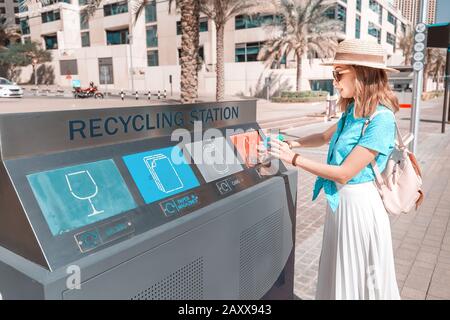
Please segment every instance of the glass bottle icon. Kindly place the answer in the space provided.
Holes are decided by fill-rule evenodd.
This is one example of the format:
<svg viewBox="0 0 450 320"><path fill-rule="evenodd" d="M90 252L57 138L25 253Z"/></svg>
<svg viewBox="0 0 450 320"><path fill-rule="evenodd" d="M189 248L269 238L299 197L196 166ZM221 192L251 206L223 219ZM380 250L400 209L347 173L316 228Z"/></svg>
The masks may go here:
<svg viewBox="0 0 450 320"><path fill-rule="evenodd" d="M95 181L88 170L84 170L76 172L67 174L65 176L69 189L71 193L76 199L83 200L88 200L91 207L93 211L87 216L90 217L104 212L104 210L97 210L93 204L91 199L98 195L98 187Z"/></svg>

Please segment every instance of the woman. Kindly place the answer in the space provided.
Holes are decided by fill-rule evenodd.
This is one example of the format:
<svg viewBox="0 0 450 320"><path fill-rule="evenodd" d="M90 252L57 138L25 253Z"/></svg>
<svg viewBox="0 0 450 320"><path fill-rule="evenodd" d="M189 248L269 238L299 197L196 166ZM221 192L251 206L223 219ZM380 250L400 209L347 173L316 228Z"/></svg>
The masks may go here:
<svg viewBox="0 0 450 320"><path fill-rule="evenodd" d="M324 229L322 250L320 259L316 299L400 299L396 278L389 218L374 183L375 177L370 162L375 159L381 171L385 168L395 142L395 112L399 110L398 101L389 87L386 71L396 71L386 67L384 50L378 44L360 40L345 40L339 44L333 63L323 65L333 65L334 86L340 93L339 105L344 114L337 123L321 134L315 134L287 143L271 138L269 154L318 176L314 190L313 201L323 188L328 203ZM308 159L292 151L290 147L316 147L330 142L327 164L319 163ZM364 124L375 111L379 111L368 125L364 135L360 135ZM267 152L263 145L259 145L260 157Z"/></svg>

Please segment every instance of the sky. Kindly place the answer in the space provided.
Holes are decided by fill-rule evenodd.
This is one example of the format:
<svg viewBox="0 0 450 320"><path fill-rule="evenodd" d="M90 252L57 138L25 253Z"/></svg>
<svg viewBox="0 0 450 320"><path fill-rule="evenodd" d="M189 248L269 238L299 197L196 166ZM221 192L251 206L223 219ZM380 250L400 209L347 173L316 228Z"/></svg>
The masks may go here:
<svg viewBox="0 0 450 320"><path fill-rule="evenodd" d="M437 0L436 24L437 23L441 23L450 22L450 0Z"/></svg>

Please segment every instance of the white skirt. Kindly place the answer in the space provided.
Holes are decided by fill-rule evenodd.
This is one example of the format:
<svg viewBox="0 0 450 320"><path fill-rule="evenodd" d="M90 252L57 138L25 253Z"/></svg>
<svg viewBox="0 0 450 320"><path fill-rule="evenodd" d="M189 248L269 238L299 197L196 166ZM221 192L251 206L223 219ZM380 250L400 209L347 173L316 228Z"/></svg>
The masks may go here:
<svg viewBox="0 0 450 320"><path fill-rule="evenodd" d="M396 278L389 217L385 209L380 196L373 182L359 184L343 185L337 184L340 198L338 207L334 213L328 205L327 210L324 229L322 248L319 265L318 281L316 293L316 299L322 300L347 299L400 299Z"/></svg>

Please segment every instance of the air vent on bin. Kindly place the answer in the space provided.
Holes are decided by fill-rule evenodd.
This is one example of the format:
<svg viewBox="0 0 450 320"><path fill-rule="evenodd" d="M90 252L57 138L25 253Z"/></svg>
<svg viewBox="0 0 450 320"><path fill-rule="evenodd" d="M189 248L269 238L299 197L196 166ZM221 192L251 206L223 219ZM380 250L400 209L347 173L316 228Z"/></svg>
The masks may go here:
<svg viewBox="0 0 450 320"><path fill-rule="evenodd" d="M150 286L149 288L142 291L133 297L132 300L196 300L203 299L203 258L199 258L194 261L184 266L160 281Z"/></svg>
<svg viewBox="0 0 450 320"><path fill-rule="evenodd" d="M260 299L271 287L278 277L282 267L283 223L282 211L281 209L242 232L240 238L240 299Z"/></svg>

